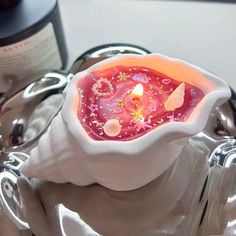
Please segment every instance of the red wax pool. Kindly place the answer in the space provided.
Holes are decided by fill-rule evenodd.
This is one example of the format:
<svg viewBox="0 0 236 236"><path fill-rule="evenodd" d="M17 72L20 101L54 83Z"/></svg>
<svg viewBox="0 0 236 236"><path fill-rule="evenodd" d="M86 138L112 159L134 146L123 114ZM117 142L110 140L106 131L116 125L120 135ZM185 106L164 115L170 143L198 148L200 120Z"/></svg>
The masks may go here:
<svg viewBox="0 0 236 236"><path fill-rule="evenodd" d="M81 94L81 102L78 108L78 118L84 128L91 138L98 140L131 140L141 136L155 128L166 123L171 122L185 121L189 116L194 108L200 101L203 98L204 94L201 90L185 82L184 102L182 106L170 111L165 110L165 102L172 93L181 83L181 82L169 77L149 68L139 67L131 67L117 66L104 71L94 72L79 80L77 85ZM131 94L137 84L141 84L143 88L143 94L138 99Z"/></svg>

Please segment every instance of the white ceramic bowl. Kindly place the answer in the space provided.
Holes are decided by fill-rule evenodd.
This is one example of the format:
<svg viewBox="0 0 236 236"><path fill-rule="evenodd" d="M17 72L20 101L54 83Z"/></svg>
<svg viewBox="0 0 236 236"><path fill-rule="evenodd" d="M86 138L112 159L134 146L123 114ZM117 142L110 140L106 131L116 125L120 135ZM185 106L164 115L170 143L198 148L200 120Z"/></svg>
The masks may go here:
<svg viewBox="0 0 236 236"><path fill-rule="evenodd" d="M98 183L108 188L115 190L129 190L138 188L147 184L162 174L173 162L178 156L189 137L196 134L204 129L210 113L213 109L226 101L230 96L230 89L226 82L222 80L218 77L200 68L180 60L168 57L158 54L152 54L144 56L128 55L117 56L103 61L80 73L76 74L64 91L65 101L61 111L53 120L50 128L41 138L37 147L31 151L31 158L26 161L22 169L23 174L55 182L71 182L77 185L85 186L94 183ZM165 124L154 129L140 137L129 141L116 141L108 140L98 141L91 138L83 128L77 116L77 110L81 99L77 87L77 81L93 71L106 69L117 65L132 66L142 66L151 68L165 74L173 79L189 83L201 89L205 95L198 105L194 109L187 121L183 122L174 122Z"/></svg>

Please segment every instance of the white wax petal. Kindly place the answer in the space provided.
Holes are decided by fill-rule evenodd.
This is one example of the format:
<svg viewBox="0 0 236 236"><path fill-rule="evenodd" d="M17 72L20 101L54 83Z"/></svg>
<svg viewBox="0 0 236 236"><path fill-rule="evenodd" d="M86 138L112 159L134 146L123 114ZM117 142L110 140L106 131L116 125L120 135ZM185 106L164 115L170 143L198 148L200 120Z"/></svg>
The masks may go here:
<svg viewBox="0 0 236 236"><path fill-rule="evenodd" d="M173 111L178 108L182 106L184 102L185 88L185 84L183 81L172 93L168 98L165 103L165 109L168 111Z"/></svg>

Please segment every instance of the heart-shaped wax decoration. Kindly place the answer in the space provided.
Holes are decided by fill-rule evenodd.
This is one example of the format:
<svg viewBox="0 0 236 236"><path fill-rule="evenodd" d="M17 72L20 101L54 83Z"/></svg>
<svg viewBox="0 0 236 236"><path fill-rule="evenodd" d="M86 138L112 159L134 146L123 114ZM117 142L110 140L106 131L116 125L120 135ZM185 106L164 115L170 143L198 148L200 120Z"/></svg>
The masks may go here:
<svg viewBox="0 0 236 236"><path fill-rule="evenodd" d="M162 83L166 85L170 84L171 82L171 80L167 78L168 79L164 78L166 79L162 79Z"/></svg>

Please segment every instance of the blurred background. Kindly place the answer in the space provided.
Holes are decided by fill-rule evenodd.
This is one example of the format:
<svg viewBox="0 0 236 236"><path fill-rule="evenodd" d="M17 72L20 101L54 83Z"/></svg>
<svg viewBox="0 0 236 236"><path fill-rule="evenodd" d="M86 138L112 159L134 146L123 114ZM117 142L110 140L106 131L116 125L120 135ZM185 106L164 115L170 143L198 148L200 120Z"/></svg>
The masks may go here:
<svg viewBox="0 0 236 236"><path fill-rule="evenodd" d="M101 44L114 42L133 43L144 47L152 51L183 59L200 66L218 75L230 83L231 86L236 89L236 5L236 1L188 1L128 0L63 0L59 0L59 4L61 12L69 55L69 60L66 66L69 68L74 60L82 53L90 48Z"/></svg>

